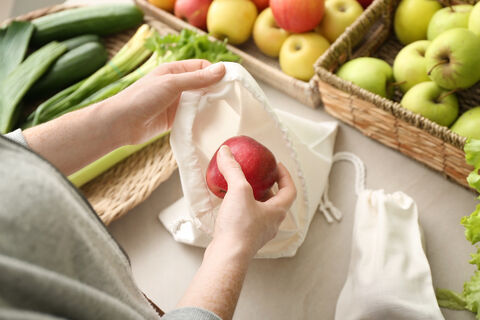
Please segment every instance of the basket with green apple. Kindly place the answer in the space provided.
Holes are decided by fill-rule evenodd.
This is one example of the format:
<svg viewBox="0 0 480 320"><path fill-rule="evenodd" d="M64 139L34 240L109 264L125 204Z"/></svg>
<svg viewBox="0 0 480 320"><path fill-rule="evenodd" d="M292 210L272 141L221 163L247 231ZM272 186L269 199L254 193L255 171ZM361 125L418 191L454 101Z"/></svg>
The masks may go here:
<svg viewBox="0 0 480 320"><path fill-rule="evenodd" d="M480 139L480 7L474 0L458 1L408 0L379 0L372 5L328 50L315 64L316 75L314 79L318 85L324 107L327 112L356 128L364 134L425 164L429 167L441 172L462 185L468 186L466 178L473 168L465 160L464 145L468 137Z"/></svg>

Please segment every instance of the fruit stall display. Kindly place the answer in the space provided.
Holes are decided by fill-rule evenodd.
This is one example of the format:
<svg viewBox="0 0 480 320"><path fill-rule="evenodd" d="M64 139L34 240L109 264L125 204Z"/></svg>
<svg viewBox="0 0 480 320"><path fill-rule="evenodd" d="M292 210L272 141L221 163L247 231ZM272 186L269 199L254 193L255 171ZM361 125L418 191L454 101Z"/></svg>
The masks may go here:
<svg viewBox="0 0 480 320"><path fill-rule="evenodd" d="M316 77L326 111L374 139L411 157L444 174L463 185L468 186L466 178L473 169L465 160L464 146L467 138L480 139L480 83L480 55L480 34L480 4L474 5L476 1L467 1L451 6L448 0L444 3L430 0L379 0L338 39L316 63Z"/></svg>
<svg viewBox="0 0 480 320"><path fill-rule="evenodd" d="M61 5L38 10L5 22L0 29L0 91L5 92L0 98L0 130L3 135L20 127L25 129L50 120L69 112L83 108L112 96L130 85L161 63L194 58L204 58L214 63L220 61L239 61L239 57L228 50L224 44L190 30L185 30L180 33L157 21L144 17L143 12L133 4L105 4L93 6L71 6ZM95 209L104 223L108 224L147 198L159 184L167 179L178 168L165 133L142 145L130 145L119 148L72 174L68 179L79 188Z"/></svg>
<svg viewBox="0 0 480 320"><path fill-rule="evenodd" d="M148 14L177 30L193 28L207 32L218 39L228 41L230 50L242 58L242 64L256 79L264 81L309 106L316 107L321 105L317 86L311 80L314 74L313 64L327 49L364 11L373 0L305 0L301 2L294 0L136 0L137 4Z"/></svg>

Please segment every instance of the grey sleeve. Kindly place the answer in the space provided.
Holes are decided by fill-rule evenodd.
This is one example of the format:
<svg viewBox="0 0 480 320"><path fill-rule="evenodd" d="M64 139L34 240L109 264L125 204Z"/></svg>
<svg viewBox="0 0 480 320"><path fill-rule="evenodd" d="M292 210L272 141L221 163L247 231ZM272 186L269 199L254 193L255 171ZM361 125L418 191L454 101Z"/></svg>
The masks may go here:
<svg viewBox="0 0 480 320"><path fill-rule="evenodd" d="M18 129L14 131L6 134L4 136L9 139L22 145L25 147L29 148L28 144L23 134L21 129Z"/></svg>
<svg viewBox="0 0 480 320"><path fill-rule="evenodd" d="M161 319L168 320L223 320L215 314L207 310L199 308L193 307L184 307L182 308L176 309L172 311L165 314Z"/></svg>

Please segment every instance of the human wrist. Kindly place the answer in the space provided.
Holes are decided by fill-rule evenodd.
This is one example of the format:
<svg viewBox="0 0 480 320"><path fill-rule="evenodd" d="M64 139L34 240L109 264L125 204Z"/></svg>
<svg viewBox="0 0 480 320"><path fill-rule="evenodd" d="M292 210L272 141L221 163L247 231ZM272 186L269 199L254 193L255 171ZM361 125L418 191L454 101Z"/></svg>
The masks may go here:
<svg viewBox="0 0 480 320"><path fill-rule="evenodd" d="M115 104L111 99L107 99L90 106L90 107L84 109L88 114L89 112L88 118L95 119L96 125L99 131L99 136L108 144L106 148L113 150L125 145L129 144L128 135L125 129L125 121L122 115L122 108L113 104Z"/></svg>
<svg viewBox="0 0 480 320"><path fill-rule="evenodd" d="M205 253L205 259L213 256L222 258L229 261L229 263L248 266L256 252L254 251L252 247L242 242L230 237L215 237L212 241L208 246Z"/></svg>

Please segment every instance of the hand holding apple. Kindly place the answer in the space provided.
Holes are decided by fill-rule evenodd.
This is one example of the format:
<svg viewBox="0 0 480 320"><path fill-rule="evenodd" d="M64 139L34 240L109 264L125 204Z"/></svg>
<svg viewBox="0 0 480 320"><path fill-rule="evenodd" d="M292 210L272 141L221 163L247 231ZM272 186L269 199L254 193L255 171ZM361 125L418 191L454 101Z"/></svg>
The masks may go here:
<svg viewBox="0 0 480 320"><path fill-rule="evenodd" d="M276 23L272 13L271 8L267 8L260 13L255 22L253 32L253 38L255 43L261 52L269 56L274 57L278 57L283 43L287 39L290 34L285 30L278 27Z"/></svg>
<svg viewBox="0 0 480 320"><path fill-rule="evenodd" d="M277 24L282 28L293 33L301 33L313 30L321 21L324 13L324 0L270 0L270 5Z"/></svg>
<svg viewBox="0 0 480 320"><path fill-rule="evenodd" d="M274 156L270 150L252 138L245 136L236 136L225 141L220 147L224 145L228 146L235 159L241 167L246 179L251 186L256 200L264 200L268 195L270 189L278 178L278 174L277 163ZM219 170L217 163L217 150L210 161L206 174L206 180L208 188L218 197L223 198L228 190L228 185L224 177Z"/></svg>
<svg viewBox="0 0 480 320"><path fill-rule="evenodd" d="M214 0L210 6L207 15L207 29L213 36L219 39L223 39L227 38L229 43L236 45L240 44L248 40L252 32L253 26L258 13L255 4L249 0Z"/></svg>
<svg viewBox="0 0 480 320"><path fill-rule="evenodd" d="M325 5L325 14L317 30L332 43L343 33L348 26L349 26L362 14L363 10L362 6L355 0L326 0Z"/></svg>
<svg viewBox="0 0 480 320"><path fill-rule="evenodd" d="M314 76L314 64L319 57L327 50L330 44L326 39L319 34L314 32L310 33L296 34L289 36L282 46L280 52L279 60L282 71L291 76L301 80L308 81Z"/></svg>
<svg viewBox="0 0 480 320"><path fill-rule="evenodd" d="M185 20L189 23L194 26L206 30L206 19L208 10L212 0L176 0L175 4L174 11L175 16Z"/></svg>

